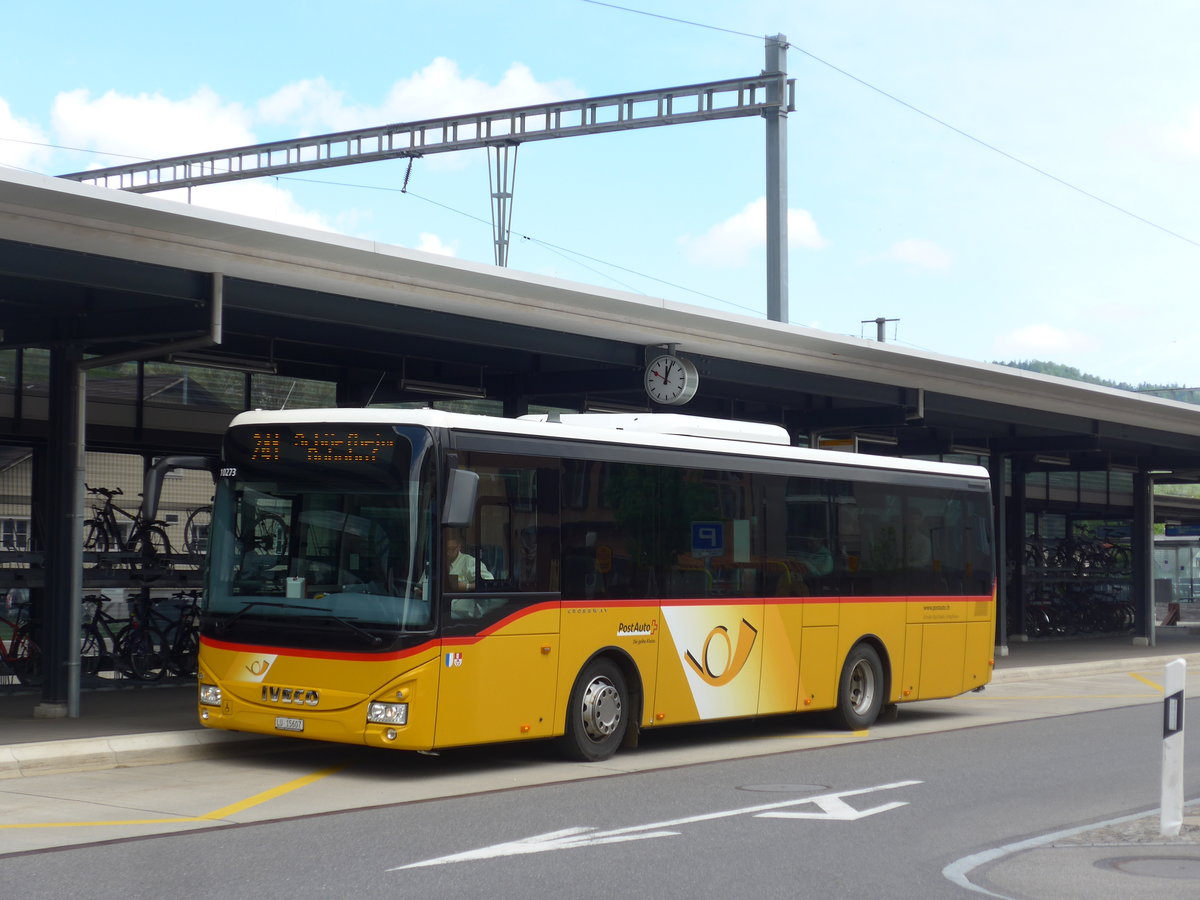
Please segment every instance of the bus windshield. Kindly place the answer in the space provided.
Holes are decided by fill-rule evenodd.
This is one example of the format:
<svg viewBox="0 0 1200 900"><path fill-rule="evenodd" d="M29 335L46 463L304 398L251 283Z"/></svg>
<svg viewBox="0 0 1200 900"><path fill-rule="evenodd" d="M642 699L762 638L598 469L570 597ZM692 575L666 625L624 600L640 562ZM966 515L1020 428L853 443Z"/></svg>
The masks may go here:
<svg viewBox="0 0 1200 900"><path fill-rule="evenodd" d="M233 429L226 441L224 464L214 504L206 608L207 632L216 637L241 641L359 651L394 647L397 637L410 632L428 632L435 622L425 580L432 546L434 498L433 454L428 452L430 437L424 430L322 425L318 433L299 426L271 429Z"/></svg>

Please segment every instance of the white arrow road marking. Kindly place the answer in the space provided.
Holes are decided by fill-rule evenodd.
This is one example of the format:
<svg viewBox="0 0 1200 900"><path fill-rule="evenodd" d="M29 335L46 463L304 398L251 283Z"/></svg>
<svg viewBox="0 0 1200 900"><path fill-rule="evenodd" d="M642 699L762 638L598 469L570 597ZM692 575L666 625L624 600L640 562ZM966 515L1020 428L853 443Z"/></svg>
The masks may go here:
<svg viewBox="0 0 1200 900"><path fill-rule="evenodd" d="M595 829L583 827L576 827L460 853L392 868L387 871L424 867L460 862L526 854L675 835L674 831L661 831L621 834L614 832L598 832L588 835Z"/></svg>
<svg viewBox="0 0 1200 900"><path fill-rule="evenodd" d="M889 803L866 810L855 810L840 798L920 784L919 780L907 780L888 784L724 811L697 815L668 821L602 831L586 827L575 827L451 855L394 867L390 871L509 856L576 848L643 839L678 835L679 831L667 830L683 825L747 814L755 816L838 821L851 821L906 805L902 802ZM776 812L783 808L815 803L823 812L805 813Z"/></svg>

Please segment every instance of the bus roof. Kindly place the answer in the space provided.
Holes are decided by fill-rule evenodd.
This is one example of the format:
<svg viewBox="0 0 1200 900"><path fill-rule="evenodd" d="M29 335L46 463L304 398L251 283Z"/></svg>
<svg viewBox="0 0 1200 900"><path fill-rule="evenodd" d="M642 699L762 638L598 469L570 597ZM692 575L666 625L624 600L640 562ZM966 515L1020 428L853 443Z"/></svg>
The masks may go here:
<svg viewBox="0 0 1200 900"><path fill-rule="evenodd" d="M663 435L670 435L672 449L800 461L893 471L938 474L987 480L989 472L982 466L794 447L787 443L787 431L779 426L674 414L575 414L526 416L517 419L422 409L364 408L326 408L269 411L259 410L239 413L229 426L340 424L403 425L596 443L621 444L661 448Z"/></svg>

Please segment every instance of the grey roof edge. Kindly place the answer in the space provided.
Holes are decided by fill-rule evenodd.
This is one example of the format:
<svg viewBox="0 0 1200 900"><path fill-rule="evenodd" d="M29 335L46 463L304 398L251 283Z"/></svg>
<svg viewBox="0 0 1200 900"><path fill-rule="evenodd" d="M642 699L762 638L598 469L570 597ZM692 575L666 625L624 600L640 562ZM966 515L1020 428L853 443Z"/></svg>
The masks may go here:
<svg viewBox="0 0 1200 900"><path fill-rule="evenodd" d="M933 392L1200 437L1200 407L1105 387L734 314L421 252L362 239L7 169L0 171L0 238L196 270L376 301L654 345L675 342L683 352Z"/></svg>

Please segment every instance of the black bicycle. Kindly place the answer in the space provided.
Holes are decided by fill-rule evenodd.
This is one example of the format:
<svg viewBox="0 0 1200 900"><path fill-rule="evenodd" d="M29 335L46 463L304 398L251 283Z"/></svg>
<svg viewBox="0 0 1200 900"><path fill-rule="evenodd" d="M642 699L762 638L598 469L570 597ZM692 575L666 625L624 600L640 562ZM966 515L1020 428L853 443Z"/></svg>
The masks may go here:
<svg viewBox="0 0 1200 900"><path fill-rule="evenodd" d="M123 554L119 561L128 561L130 567L141 574L144 579L166 572L171 566L171 546L166 531L167 522L143 519L140 509L135 513L130 513L116 504L113 498L124 493L121 489L94 488L84 484L89 494L103 497L103 503L92 508L93 517L85 521L85 534L84 549L98 554L97 565L101 567L111 566L113 559L104 554L116 553Z"/></svg>
<svg viewBox="0 0 1200 900"><path fill-rule="evenodd" d="M166 639L161 632L136 613L129 620L116 618L103 607L112 600L104 594L95 594L83 597L83 603L93 608L85 615L81 630L80 658L81 676L88 678L98 677L102 671L111 671L145 681L158 681L166 670Z"/></svg>
<svg viewBox="0 0 1200 900"><path fill-rule="evenodd" d="M198 590L188 590L175 593L167 601L157 598L147 601L145 612L146 621L164 636L164 646L165 664L170 673L181 678L194 677L198 671L200 599L202 592ZM165 602L174 606L176 615L165 614L159 607Z"/></svg>

